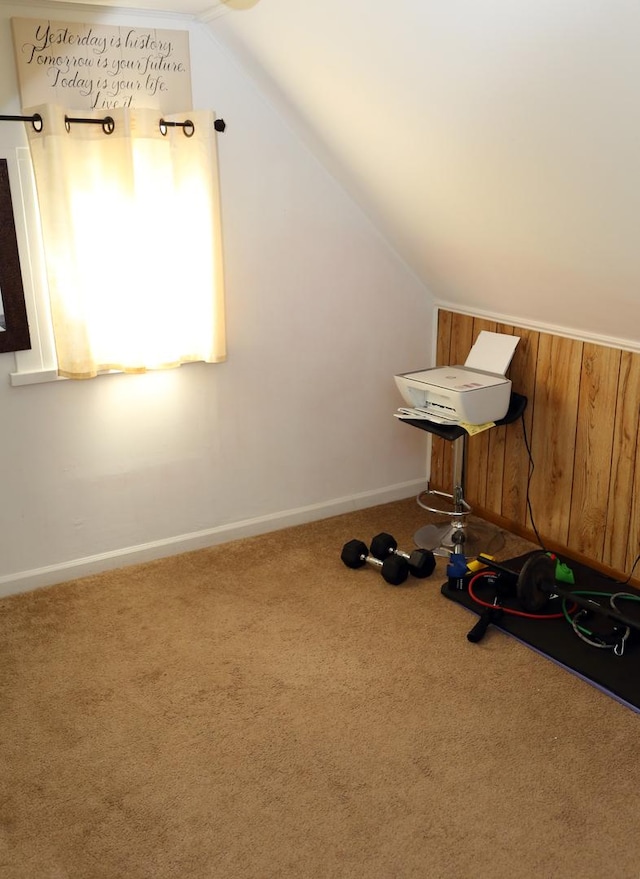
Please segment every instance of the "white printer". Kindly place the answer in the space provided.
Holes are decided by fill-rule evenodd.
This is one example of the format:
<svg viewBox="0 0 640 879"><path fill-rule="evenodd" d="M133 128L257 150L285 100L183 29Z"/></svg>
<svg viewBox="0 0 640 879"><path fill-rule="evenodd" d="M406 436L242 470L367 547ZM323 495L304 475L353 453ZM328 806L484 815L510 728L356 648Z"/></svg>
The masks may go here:
<svg viewBox="0 0 640 879"><path fill-rule="evenodd" d="M424 419L446 424L460 423L482 424L499 420L507 414L511 393L511 382L505 375L520 337L482 331L463 365L445 366L399 374L395 376L397 386L407 407L402 407L395 413L398 418Z"/></svg>

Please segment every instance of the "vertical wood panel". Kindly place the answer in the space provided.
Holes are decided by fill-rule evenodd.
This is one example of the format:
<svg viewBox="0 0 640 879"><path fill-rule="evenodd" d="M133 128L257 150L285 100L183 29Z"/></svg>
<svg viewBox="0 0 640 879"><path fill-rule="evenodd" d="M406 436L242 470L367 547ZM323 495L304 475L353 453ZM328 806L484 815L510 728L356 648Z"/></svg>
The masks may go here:
<svg viewBox="0 0 640 879"><path fill-rule="evenodd" d="M454 313L452 316L451 341L449 365L458 365L464 363L472 346L473 338L473 317ZM453 462L452 445L449 441L445 443L445 463L446 469L444 474L445 484L445 490L452 491L452 474ZM465 470L467 465L465 460Z"/></svg>
<svg viewBox="0 0 640 879"><path fill-rule="evenodd" d="M614 431L616 415L616 401L621 351L585 342L582 355L580 392L577 416L575 458L573 476L573 488L568 542L580 552L592 558L602 558L604 547L604 535L607 517Z"/></svg>
<svg viewBox="0 0 640 879"><path fill-rule="evenodd" d="M628 544L627 548L626 563L623 570L630 574L640 552L640 443L638 443L636 449L634 476L632 481L628 488L627 493L616 499L616 503L621 504L623 509L629 509L629 519L627 530ZM637 568L633 573L638 576Z"/></svg>
<svg viewBox="0 0 640 879"><path fill-rule="evenodd" d="M506 448L507 425L494 428L488 432L488 451L486 481L486 491L484 507L498 515L502 515L502 492L504 480ZM500 324L494 324L493 331L507 335L515 335L513 327ZM509 368L506 376L511 377Z"/></svg>
<svg viewBox="0 0 640 879"><path fill-rule="evenodd" d="M464 363L472 344L473 332L473 318L465 315L447 312L446 323L443 323L443 331L449 330L449 342L448 351L443 343L442 349L438 348L438 355L442 354L443 362L437 365L452 365ZM435 459L432 455L432 467L435 460L437 472L432 471L432 477L430 481L430 487L445 491L450 493L453 462L452 457L451 443L433 436L433 446ZM444 317L445 313L439 312Z"/></svg>
<svg viewBox="0 0 640 879"><path fill-rule="evenodd" d="M529 468L529 459L522 422L504 426L505 436L505 461L502 487L501 514L523 527L527 525L527 502L526 497ZM527 438L531 442L532 434L533 414L535 406L535 380L538 356L539 332L512 327L513 334L519 336L520 340L514 354L509 373L513 390L527 397L527 405L524 415L524 419ZM508 331L505 326L501 331Z"/></svg>
<svg viewBox="0 0 640 879"><path fill-rule="evenodd" d="M623 352L620 367L620 380L618 384L616 430L614 436L609 493L609 515L607 521L607 538L605 542L605 562L623 572L630 573L640 549L640 443L638 436L640 425L640 355Z"/></svg>
<svg viewBox="0 0 640 879"><path fill-rule="evenodd" d="M473 330L474 318L470 316L452 313L451 329L450 364L446 365L458 365L464 363L472 346L473 338Z"/></svg>
<svg viewBox="0 0 640 879"><path fill-rule="evenodd" d="M446 448L449 444L444 440L432 434L431 467L429 485L438 490L447 490L447 484L451 469L447 470L447 465L450 469L450 460L447 456ZM436 356L436 366L447 365L450 361L452 313L441 309L438 313L438 322Z"/></svg>
<svg viewBox="0 0 640 879"><path fill-rule="evenodd" d="M530 494L534 517L540 534L565 545L568 539L578 402L583 343L541 333L538 348L532 442L532 452L535 465Z"/></svg>
<svg viewBox="0 0 640 879"><path fill-rule="evenodd" d="M452 320L453 316L451 312L439 310L438 317L438 323L436 353L436 366L448 365L450 356L451 342Z"/></svg>
<svg viewBox="0 0 640 879"><path fill-rule="evenodd" d="M622 351L616 399L616 414L614 427L610 482L608 489L608 503L603 556L603 562L621 572L629 571L638 552L638 535L640 531L640 505L634 502L640 490L640 472L635 463L638 443L638 427L640 420L640 355Z"/></svg>
<svg viewBox="0 0 640 879"><path fill-rule="evenodd" d="M475 505L486 506L487 483L489 460L489 434L496 432L492 429L468 439L467 444L467 470L465 476L465 496L472 506ZM473 318L472 343L473 345L482 331L495 332L496 322L478 318Z"/></svg>

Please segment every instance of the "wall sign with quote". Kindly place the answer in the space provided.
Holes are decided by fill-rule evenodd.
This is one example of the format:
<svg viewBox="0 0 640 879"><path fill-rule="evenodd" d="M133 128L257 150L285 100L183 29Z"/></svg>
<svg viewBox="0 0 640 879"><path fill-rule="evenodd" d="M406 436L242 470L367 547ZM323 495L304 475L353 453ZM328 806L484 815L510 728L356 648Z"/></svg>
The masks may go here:
<svg viewBox="0 0 640 879"><path fill-rule="evenodd" d="M12 26L14 47L22 107L27 108L46 103L57 104L72 110L106 110L119 107L138 107L155 108L166 114L192 109L190 65L188 32L139 27L73 23L37 18L12 18Z"/></svg>

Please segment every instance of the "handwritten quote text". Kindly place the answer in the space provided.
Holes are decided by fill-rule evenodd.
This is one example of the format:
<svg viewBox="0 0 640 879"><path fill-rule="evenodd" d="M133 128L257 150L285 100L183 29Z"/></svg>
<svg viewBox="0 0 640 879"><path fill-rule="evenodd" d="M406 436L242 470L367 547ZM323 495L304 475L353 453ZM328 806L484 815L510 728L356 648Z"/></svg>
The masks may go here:
<svg viewBox="0 0 640 879"><path fill-rule="evenodd" d="M14 42L23 107L54 101L72 109L104 109L139 106L156 107L166 113L191 108L191 96L188 32L66 23L34 19L12 19Z"/></svg>

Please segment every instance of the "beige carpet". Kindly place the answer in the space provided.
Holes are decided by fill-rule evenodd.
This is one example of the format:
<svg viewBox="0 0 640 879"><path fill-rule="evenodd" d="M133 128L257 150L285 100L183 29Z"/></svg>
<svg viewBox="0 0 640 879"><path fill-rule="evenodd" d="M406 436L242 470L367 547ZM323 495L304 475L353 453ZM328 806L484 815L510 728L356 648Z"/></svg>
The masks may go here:
<svg viewBox="0 0 640 879"><path fill-rule="evenodd" d="M369 541L378 530L391 531L406 548L424 516L413 499L21 595L0 601L0 878L5 879L273 879L284 876L320 879L464 879L530 877L554 879L636 879L640 878L638 715L494 628L479 646L464 637L476 617L439 595L443 568L431 578L394 589L372 570L348 570L339 559L342 544L354 536ZM523 542L511 540L501 556L517 555Z"/></svg>

